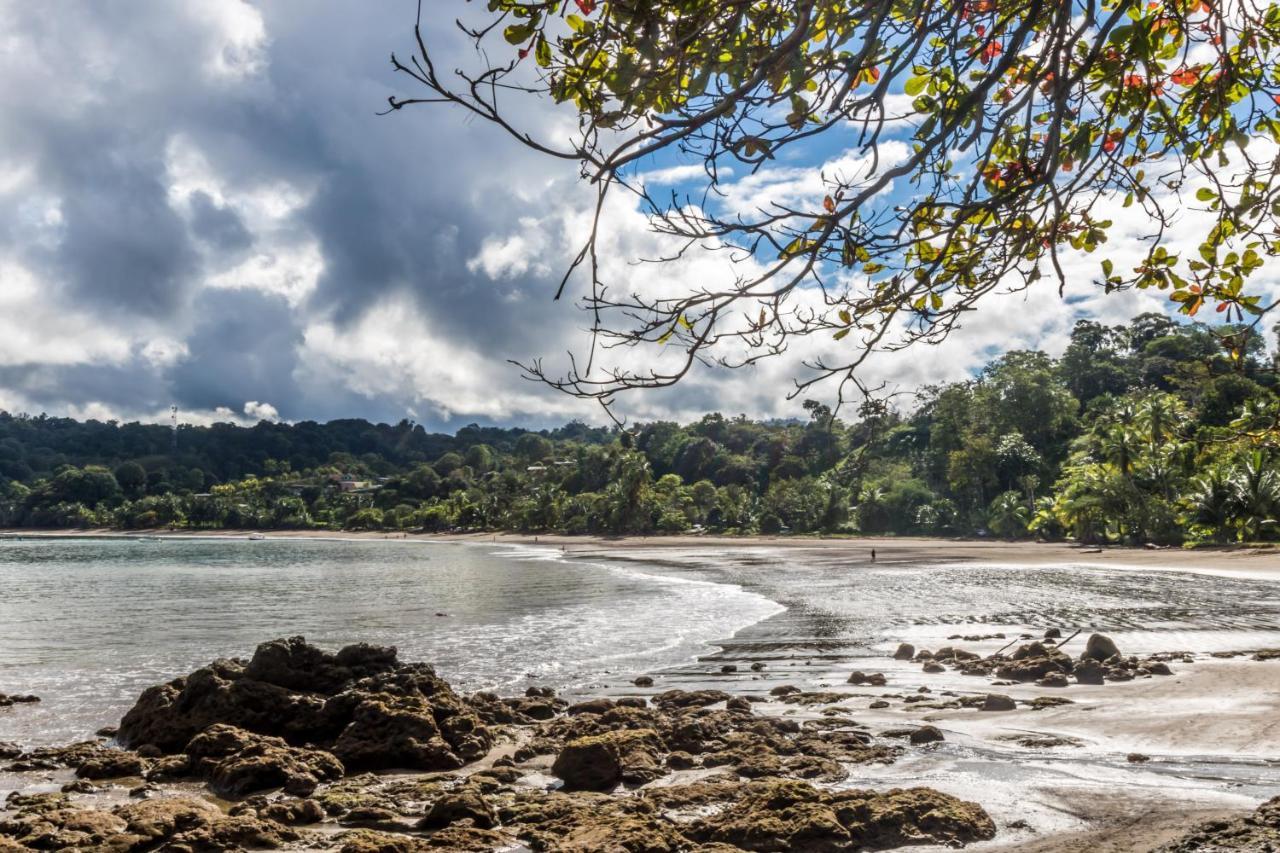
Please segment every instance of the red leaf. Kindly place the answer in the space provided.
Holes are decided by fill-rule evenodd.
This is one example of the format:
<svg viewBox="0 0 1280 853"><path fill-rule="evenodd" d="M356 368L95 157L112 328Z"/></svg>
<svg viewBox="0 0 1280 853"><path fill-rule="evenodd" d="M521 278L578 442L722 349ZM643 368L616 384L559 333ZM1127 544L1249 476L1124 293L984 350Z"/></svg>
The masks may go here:
<svg viewBox="0 0 1280 853"><path fill-rule="evenodd" d="M592 14L596 7L596 0L575 0L576 4L582 13L588 16Z"/></svg>

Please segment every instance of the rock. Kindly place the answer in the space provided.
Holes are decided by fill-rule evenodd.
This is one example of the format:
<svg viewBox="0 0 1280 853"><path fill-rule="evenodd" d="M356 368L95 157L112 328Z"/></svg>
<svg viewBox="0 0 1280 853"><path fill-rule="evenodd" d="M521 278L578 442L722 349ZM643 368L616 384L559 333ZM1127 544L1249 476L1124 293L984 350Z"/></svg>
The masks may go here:
<svg viewBox="0 0 1280 853"><path fill-rule="evenodd" d="M914 658L916 653L915 647L911 644L907 643L901 643L895 652L893 656L895 660L910 660Z"/></svg>
<svg viewBox="0 0 1280 853"><path fill-rule="evenodd" d="M766 664L762 662L753 662L750 667L751 671L756 672L762 671L766 668Z"/></svg>
<svg viewBox="0 0 1280 853"><path fill-rule="evenodd" d="M870 703L868 707L870 709L876 710L890 707L890 703L883 700L877 700Z"/></svg>
<svg viewBox="0 0 1280 853"><path fill-rule="evenodd" d="M720 667L720 674L735 674L738 670L737 665L727 664Z"/></svg>
<svg viewBox="0 0 1280 853"><path fill-rule="evenodd" d="M1044 639L1058 639L1062 637L1062 632L1059 628L1051 627L1044 632Z"/></svg>
<svg viewBox="0 0 1280 853"><path fill-rule="evenodd" d="M1173 674L1171 668L1165 663L1161 661L1149 661L1143 663L1140 667L1141 670L1152 675L1169 676Z"/></svg>
<svg viewBox="0 0 1280 853"><path fill-rule="evenodd" d="M932 660L928 660L923 665L923 672L929 674L934 674L941 673L946 671L943 665Z"/></svg>
<svg viewBox="0 0 1280 853"><path fill-rule="evenodd" d="M1120 654L1118 648L1112 640L1104 635L1094 633L1088 638L1082 658L1090 658L1100 662L1105 661Z"/></svg>
<svg viewBox="0 0 1280 853"><path fill-rule="evenodd" d="M339 779L344 773L343 764L333 755L327 752L288 746L282 739L259 735L227 725L216 724L193 738L186 750L193 772L207 779L212 790L225 797L239 797L257 791L282 787L287 793L303 796L310 795L321 782Z"/></svg>
<svg viewBox="0 0 1280 853"><path fill-rule="evenodd" d="M719 690L703 690L695 691L671 690L652 696L651 700L654 705L665 710L670 710L682 708L701 707L725 701L731 698L729 694Z"/></svg>
<svg viewBox="0 0 1280 853"><path fill-rule="evenodd" d="M209 824L223 817L222 811L209 801L193 797L164 797L144 800L119 807L114 811L115 815L124 820L129 833L138 836L146 842L157 842L171 837L180 831L189 831ZM138 844L139 849L148 849L142 844Z"/></svg>
<svg viewBox="0 0 1280 853"><path fill-rule="evenodd" d="M584 792L573 793L529 791L522 792L498 809L498 815L504 827L521 839L529 849L541 851L609 851L613 853L678 853L693 846L678 831L675 823L664 818L649 798L633 797L619 798Z"/></svg>
<svg viewBox="0 0 1280 853"><path fill-rule="evenodd" d="M1061 672L1049 672L1036 683L1044 687L1067 687L1069 684L1066 674Z"/></svg>
<svg viewBox="0 0 1280 853"><path fill-rule="evenodd" d="M105 750L102 755L90 759L79 766L75 774L82 779L106 779L142 776L146 768L145 761L135 753L118 750Z"/></svg>
<svg viewBox="0 0 1280 853"><path fill-rule="evenodd" d="M787 684L776 686L770 690L770 695L777 697L782 697L801 692L799 688L792 685Z"/></svg>
<svg viewBox="0 0 1280 853"><path fill-rule="evenodd" d="M982 711L994 712L1001 711L1011 711L1016 709L1016 703L1011 697L1001 694L987 694L981 707Z"/></svg>
<svg viewBox="0 0 1280 853"><path fill-rule="evenodd" d="M240 815L211 821L174 835L164 846L164 850L181 851L239 851L259 849L277 849L301 838L298 832L282 825L249 815Z"/></svg>
<svg viewBox="0 0 1280 853"><path fill-rule="evenodd" d="M729 699L726 703L726 710L730 711L751 713L751 702L745 698L740 696Z"/></svg>
<svg viewBox="0 0 1280 853"><path fill-rule="evenodd" d="M911 843L953 846L994 836L995 826L982 808L927 788L876 792L860 790L823 791L801 781L764 780L740 786L724 785L724 807L692 823L684 833L699 844L727 844L735 848L758 851L836 851L887 848Z"/></svg>
<svg viewBox="0 0 1280 853"><path fill-rule="evenodd" d="M603 714L615 707L616 703L610 699L601 697L583 701L570 706L567 710L568 715L574 715L587 713L592 714Z"/></svg>
<svg viewBox="0 0 1280 853"><path fill-rule="evenodd" d="M697 766L697 761L695 757L687 752L679 751L673 751L666 758L666 762L667 766L674 770L686 770Z"/></svg>
<svg viewBox="0 0 1280 853"><path fill-rule="evenodd" d="M914 730L909 737L909 741L914 745L921 745L929 743L944 741L945 737L941 731L935 727L930 725L925 725Z"/></svg>
<svg viewBox="0 0 1280 853"><path fill-rule="evenodd" d="M556 695L555 691L552 687L536 686L529 686L525 692L525 696L529 698L554 699Z"/></svg>
<svg viewBox="0 0 1280 853"><path fill-rule="evenodd" d="M1085 658L1073 669L1073 675L1079 684L1098 685L1104 684L1104 677L1105 671L1102 665L1092 658Z"/></svg>
<svg viewBox="0 0 1280 853"><path fill-rule="evenodd" d="M660 756L665 748L656 731L649 729L613 731L569 741L557 757L551 769L553 774L564 781L566 790L609 791L621 783L642 784L664 775Z"/></svg>
<svg viewBox="0 0 1280 853"><path fill-rule="evenodd" d="M639 676L632 681L633 685L639 687L649 687L653 686L654 682L653 678L649 676Z"/></svg>
<svg viewBox="0 0 1280 853"><path fill-rule="evenodd" d="M250 810L259 817L289 826L310 825L323 821L326 816L325 810L316 799L287 799L283 800L265 801L254 805ZM232 808L232 814L237 814L240 809Z"/></svg>
<svg viewBox="0 0 1280 853"><path fill-rule="evenodd" d="M1134 752L1136 753L1130 753L1126 756L1126 760L1130 763L1145 763L1149 761L1150 757L1144 754Z"/></svg>
<svg viewBox="0 0 1280 853"><path fill-rule="evenodd" d="M424 839L396 833L388 833L361 829L341 834L337 840L341 842L340 853L424 853L433 849Z"/></svg>
<svg viewBox="0 0 1280 853"><path fill-rule="evenodd" d="M431 702L423 696L380 694L364 699L355 707L349 723L332 745L331 750L348 769L355 770L371 770L396 768L426 770L455 769L484 753L470 739L454 731L452 742L437 722ZM461 755L454 748L459 744L465 747ZM472 732L482 727L468 722Z"/></svg>
<svg viewBox="0 0 1280 853"><path fill-rule="evenodd" d="M1182 837L1159 848L1157 853L1229 853L1233 851L1255 853L1280 850L1280 796L1261 804L1253 813L1230 819L1216 819L1200 824Z"/></svg>
<svg viewBox="0 0 1280 853"><path fill-rule="evenodd" d="M497 825L498 820L494 809L476 789L464 786L436 800L417 826L421 829L438 829L462 820L470 820L472 825L484 829L491 829Z"/></svg>
<svg viewBox="0 0 1280 853"><path fill-rule="evenodd" d="M1026 703L1031 710L1037 711L1069 704L1075 704L1072 700L1059 696L1041 696L1033 699L1028 703Z"/></svg>
<svg viewBox="0 0 1280 853"><path fill-rule="evenodd" d="M305 643L301 636L262 644L248 664L222 660L168 683L147 689L122 720L118 739L128 747L151 744L166 754L179 753L193 737L219 722L258 734L279 737L294 746L313 744L335 753L350 769L448 770L483 756L492 745L492 738L472 706L455 693L427 664L399 664L394 649L357 644L331 655Z"/></svg>

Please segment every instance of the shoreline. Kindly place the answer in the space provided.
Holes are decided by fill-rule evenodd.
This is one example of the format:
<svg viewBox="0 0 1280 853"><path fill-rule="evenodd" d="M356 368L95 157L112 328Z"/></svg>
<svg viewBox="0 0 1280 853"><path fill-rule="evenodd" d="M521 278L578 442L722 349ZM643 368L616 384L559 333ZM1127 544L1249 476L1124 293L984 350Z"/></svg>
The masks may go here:
<svg viewBox="0 0 1280 853"><path fill-rule="evenodd" d="M500 533L388 533L368 531L223 529L206 531L186 530L52 529L0 528L0 541L21 538L71 539L90 538L149 539L183 538L240 540L255 536L280 540L393 541L425 543L471 543L561 547L570 556L648 551L702 551L743 548L819 553L827 558L847 556L858 564L872 565L869 552L876 550L876 565L909 562L964 563L1019 566L1068 565L1122 569L1164 570L1229 576L1280 577L1280 548L1250 545L1201 547L1194 549L1117 546L1097 547L1064 542L926 537L816 537L688 535L624 536Z"/></svg>

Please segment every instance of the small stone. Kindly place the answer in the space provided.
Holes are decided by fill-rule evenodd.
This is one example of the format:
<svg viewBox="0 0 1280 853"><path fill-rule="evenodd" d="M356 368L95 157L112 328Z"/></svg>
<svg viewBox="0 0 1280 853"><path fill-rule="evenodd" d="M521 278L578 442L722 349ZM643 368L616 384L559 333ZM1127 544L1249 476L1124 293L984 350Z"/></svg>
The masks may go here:
<svg viewBox="0 0 1280 853"><path fill-rule="evenodd" d="M639 687L649 687L653 686L654 682L653 678L649 676L639 676L632 681L633 685Z"/></svg>
<svg viewBox="0 0 1280 853"><path fill-rule="evenodd" d="M1058 628L1054 627L1047 629L1044 633L1044 639L1058 639L1062 637L1062 631Z"/></svg>
<svg viewBox="0 0 1280 853"><path fill-rule="evenodd" d="M738 667L735 665L728 664L723 666L719 669L721 674L732 674L738 672Z"/></svg>
<svg viewBox="0 0 1280 853"><path fill-rule="evenodd" d="M876 710L890 707L890 702L883 700L876 700L869 704L868 708Z"/></svg>
<svg viewBox="0 0 1280 853"><path fill-rule="evenodd" d="M1151 758L1145 754L1133 752L1135 753L1129 753L1126 758L1129 763L1147 763Z"/></svg>

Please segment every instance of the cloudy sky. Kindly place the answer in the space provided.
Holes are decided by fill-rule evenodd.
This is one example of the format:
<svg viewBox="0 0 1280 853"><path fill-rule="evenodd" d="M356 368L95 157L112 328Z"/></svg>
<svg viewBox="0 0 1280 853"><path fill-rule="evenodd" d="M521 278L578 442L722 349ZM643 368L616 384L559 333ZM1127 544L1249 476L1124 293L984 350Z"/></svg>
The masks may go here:
<svg viewBox="0 0 1280 853"><path fill-rule="evenodd" d="M153 421L177 404L185 421L407 417L443 430L471 422L548 425L578 416L600 421L595 409L524 381L507 359L556 358L582 341L583 315L550 298L587 202L573 172L530 153L484 124L436 106L375 117L389 94L415 94L390 71L388 55L411 50L412 0L361 3L318 0L42 3L0 0L0 112L0 409ZM877 374L904 390L929 381L962 378L996 352L1030 345L1057 352L1078 315L1119 322L1140 310L1164 310L1160 296L1102 297L1083 285L1061 300L1049 291L991 303L946 345L875 363ZM625 400L620 409L634 417L691 417L710 408L765 416L798 414L799 405L785 401L795 361L768 364L750 373L700 372L674 392ZM655 275L625 262L653 248L640 214L618 203L607 242L616 277ZM428 37L446 56L463 54L450 11L428 25ZM664 276L700 280L725 274L715 257L696 258ZM804 178L782 169L738 190L747 194ZM526 120L550 129L558 118L530 104ZM428 13L462 2L429 0Z"/></svg>

